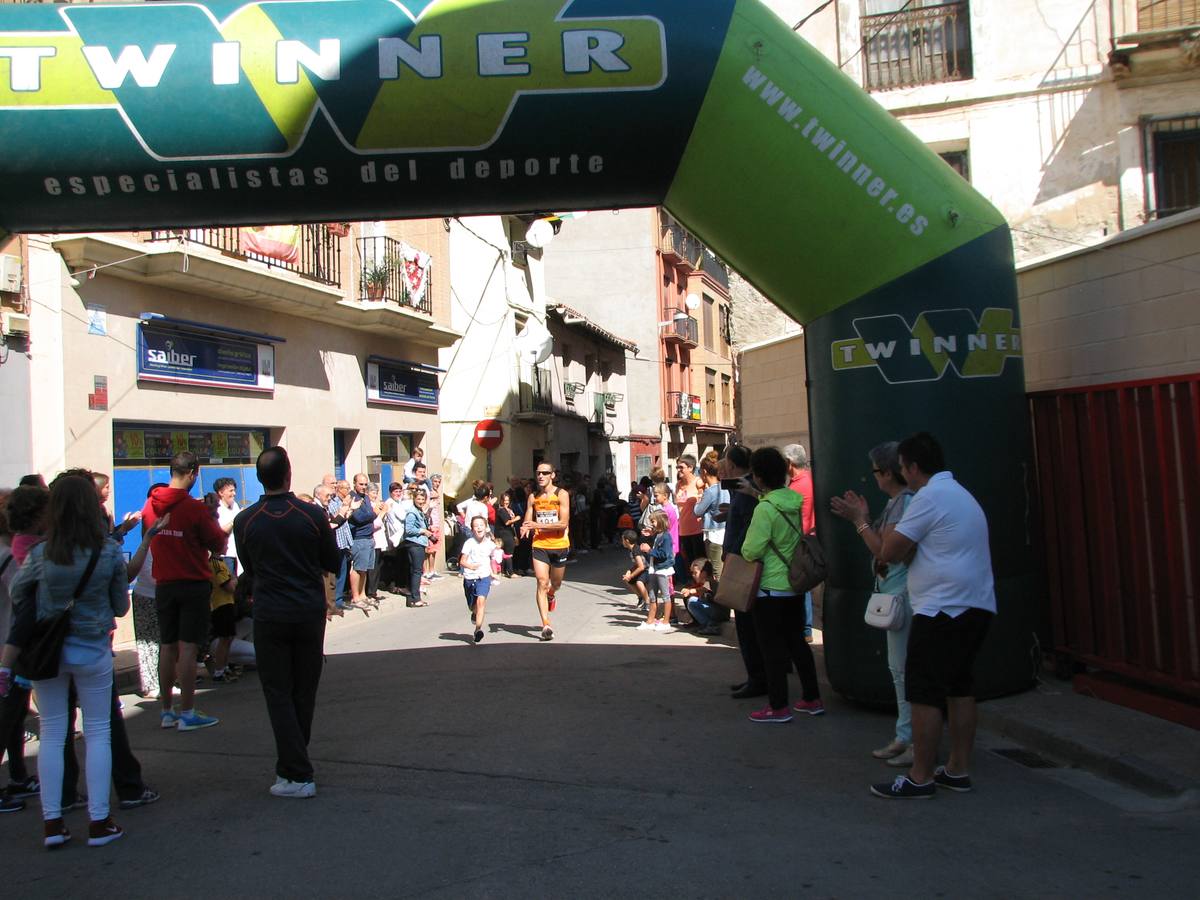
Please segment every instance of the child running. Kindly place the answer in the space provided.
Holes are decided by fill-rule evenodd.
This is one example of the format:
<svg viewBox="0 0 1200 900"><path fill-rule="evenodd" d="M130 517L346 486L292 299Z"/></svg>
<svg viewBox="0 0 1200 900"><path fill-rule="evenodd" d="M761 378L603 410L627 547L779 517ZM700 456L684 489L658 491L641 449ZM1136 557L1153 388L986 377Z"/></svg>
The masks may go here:
<svg viewBox="0 0 1200 900"><path fill-rule="evenodd" d="M653 630L657 632L670 632L670 618L673 602L671 598L670 579L674 571L675 548L671 538L669 522L665 514L658 512L651 516L650 523L655 536L649 559L649 591L647 620L638 626L638 630Z"/></svg>
<svg viewBox="0 0 1200 900"><path fill-rule="evenodd" d="M648 574L648 569L645 556L638 546L638 535L631 529L627 529L622 534L622 544L629 553L630 559L630 567L622 577L623 581L638 598L637 610L642 611L648 607L648 593L646 585Z"/></svg>
<svg viewBox="0 0 1200 900"><path fill-rule="evenodd" d="M474 627L474 644L480 643L484 637L483 627L486 603L492 580L492 560L497 548L487 526L487 519L481 515L475 515L470 522L472 536L465 541L462 547L459 563L463 581L464 594Z"/></svg>

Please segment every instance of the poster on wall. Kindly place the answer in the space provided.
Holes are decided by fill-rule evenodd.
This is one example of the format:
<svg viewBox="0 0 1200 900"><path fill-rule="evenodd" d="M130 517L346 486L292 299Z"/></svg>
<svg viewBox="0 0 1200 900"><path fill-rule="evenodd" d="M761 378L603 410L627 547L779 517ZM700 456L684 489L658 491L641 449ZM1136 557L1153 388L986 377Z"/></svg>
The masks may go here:
<svg viewBox="0 0 1200 900"><path fill-rule="evenodd" d="M219 462L253 461L266 445L266 433L260 430L230 431L226 430L158 428L127 425L117 425L113 432L113 456L116 461L133 464L145 462L164 464L179 452L188 451L193 453L205 464Z"/></svg>
<svg viewBox="0 0 1200 900"><path fill-rule="evenodd" d="M274 348L272 344L143 323L138 330L138 380L145 381L212 386L258 392L274 392Z"/></svg>
<svg viewBox="0 0 1200 900"><path fill-rule="evenodd" d="M371 403L437 408L439 393L437 370L432 367L375 357L370 357L366 365L367 401Z"/></svg>

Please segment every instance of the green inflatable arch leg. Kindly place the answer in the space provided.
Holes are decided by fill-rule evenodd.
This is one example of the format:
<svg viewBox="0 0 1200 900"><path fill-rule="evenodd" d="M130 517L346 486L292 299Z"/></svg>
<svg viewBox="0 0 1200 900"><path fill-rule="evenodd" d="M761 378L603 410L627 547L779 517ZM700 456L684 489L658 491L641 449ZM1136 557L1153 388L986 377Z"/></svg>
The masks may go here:
<svg viewBox="0 0 1200 900"><path fill-rule="evenodd" d="M1029 443L1010 240L1001 216L910 133L756 0L409 0L275 0L271 3L18 5L0 6L0 227L18 232L254 224L663 204L776 303L807 326L816 485L820 497L861 485L869 447L926 428L942 439L957 477L979 498L990 518L1000 614L981 661L981 694L1015 691L1031 683L1035 607L1029 539ZM867 701L891 697L881 638L860 623L869 579L865 552L843 525L818 508L818 528L834 562L825 601L827 670L838 691Z"/></svg>

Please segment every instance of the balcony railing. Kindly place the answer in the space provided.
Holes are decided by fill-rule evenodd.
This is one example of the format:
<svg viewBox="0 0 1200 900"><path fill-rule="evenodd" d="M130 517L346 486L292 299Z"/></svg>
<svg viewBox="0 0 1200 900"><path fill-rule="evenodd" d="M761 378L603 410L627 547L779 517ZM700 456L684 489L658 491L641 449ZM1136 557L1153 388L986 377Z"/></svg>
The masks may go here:
<svg viewBox="0 0 1200 900"><path fill-rule="evenodd" d="M432 272L428 264L421 270L415 260L405 260L403 243L387 236L361 237L358 241L359 279L359 299L364 301L390 303L432 315Z"/></svg>
<svg viewBox="0 0 1200 900"><path fill-rule="evenodd" d="M865 81L868 91L884 90L971 78L972 62L968 3L963 0L882 14L863 16L861 20Z"/></svg>
<svg viewBox="0 0 1200 900"><path fill-rule="evenodd" d="M664 314L664 323L662 329L664 340L689 346L693 348L698 345L699 330L698 321L684 310L679 308L668 308Z"/></svg>
<svg viewBox="0 0 1200 900"><path fill-rule="evenodd" d="M687 265L693 268L699 268L704 261L705 245L681 225L663 217L660 233L659 248L666 262L675 265Z"/></svg>
<svg viewBox="0 0 1200 900"><path fill-rule="evenodd" d="M1176 29L1200 24L1200 0L1137 0L1137 31L1142 32Z"/></svg>
<svg viewBox="0 0 1200 900"><path fill-rule="evenodd" d="M701 422L701 398L696 395L692 395L682 392L668 392L667 397L667 420L674 422Z"/></svg>
<svg viewBox="0 0 1200 900"><path fill-rule="evenodd" d="M536 367L520 366L518 374L519 381L516 413L529 417L550 417L553 413L550 372Z"/></svg>
<svg viewBox="0 0 1200 900"><path fill-rule="evenodd" d="M215 249L236 259L251 260L294 273L327 285L341 286L340 261L340 237L329 232L324 225L308 224L299 226L298 244L295 262L245 250L242 229L230 227L151 230L149 240L155 242L183 240Z"/></svg>

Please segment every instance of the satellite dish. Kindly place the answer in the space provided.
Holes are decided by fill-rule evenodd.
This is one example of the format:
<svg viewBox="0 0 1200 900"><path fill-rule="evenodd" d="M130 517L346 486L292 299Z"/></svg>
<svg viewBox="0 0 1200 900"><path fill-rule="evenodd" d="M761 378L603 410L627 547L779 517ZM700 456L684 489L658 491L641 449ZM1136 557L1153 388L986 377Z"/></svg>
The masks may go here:
<svg viewBox="0 0 1200 900"><path fill-rule="evenodd" d="M701 300L700 297L693 293L689 293L685 299L686 308L693 311L699 308L701 304Z"/></svg>
<svg viewBox="0 0 1200 900"><path fill-rule="evenodd" d="M552 336L543 324L531 318L514 340L514 348L521 362L530 365L537 365L548 359L552 351Z"/></svg>
<svg viewBox="0 0 1200 900"><path fill-rule="evenodd" d="M526 232L525 239L527 245L535 249L542 249L555 237L555 231L550 222L544 219L539 219L530 224Z"/></svg>

